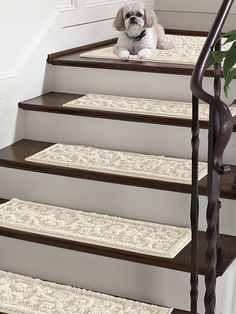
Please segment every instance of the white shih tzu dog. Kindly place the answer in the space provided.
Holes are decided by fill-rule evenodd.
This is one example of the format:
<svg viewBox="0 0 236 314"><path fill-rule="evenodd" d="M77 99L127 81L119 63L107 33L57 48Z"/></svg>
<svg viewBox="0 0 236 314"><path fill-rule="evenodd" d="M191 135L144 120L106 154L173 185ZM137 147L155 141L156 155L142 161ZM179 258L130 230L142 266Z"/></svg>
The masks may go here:
<svg viewBox="0 0 236 314"><path fill-rule="evenodd" d="M126 5L119 10L113 24L114 28L120 32L117 43L114 47L113 51L120 59L125 61L129 59L130 55L138 55L139 58L147 58L153 56L156 52L156 48L163 49L171 49L175 47L174 43L166 40L165 33L163 26L157 23L157 18L155 13L152 9L141 2L137 1Z"/></svg>

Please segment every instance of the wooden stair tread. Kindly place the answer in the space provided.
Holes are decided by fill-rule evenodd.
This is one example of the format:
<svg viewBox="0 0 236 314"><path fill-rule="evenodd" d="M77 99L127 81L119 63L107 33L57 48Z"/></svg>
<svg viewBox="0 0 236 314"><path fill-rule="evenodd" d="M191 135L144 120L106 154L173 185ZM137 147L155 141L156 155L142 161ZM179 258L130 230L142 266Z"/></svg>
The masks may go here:
<svg viewBox="0 0 236 314"><path fill-rule="evenodd" d="M16 228L12 228L0 227L0 235L21 240L53 246L71 250L89 253L124 260L150 265L170 269L186 272L191 272L191 243L184 247L180 253L175 258L171 259L164 258L133 252L93 244L78 242L74 240L70 240L41 233L41 234L30 231L22 231ZM220 244L223 250L224 254L223 256L219 258L217 268L217 276L222 276L236 257L236 237L227 235L220 235ZM206 236L204 232L199 232L199 273L202 275L206 275L207 267L205 260L206 242Z"/></svg>
<svg viewBox="0 0 236 314"><path fill-rule="evenodd" d="M8 202L0 205L0 227L7 228L49 237L54 238L59 238L84 245L92 245L122 251L137 253L154 257L160 257L170 259L176 257L191 240L191 230L188 228L184 228L134 220L118 217L85 212L78 210L73 210L56 206L51 206L44 204L20 200L18 199L13 199Z"/></svg>
<svg viewBox="0 0 236 314"><path fill-rule="evenodd" d="M24 159L47 148L54 144L52 143L28 140L24 139L10 146L0 150L0 166L32 171L47 173L64 176L74 177L86 179L120 184L137 186L184 193L191 193L191 185L171 182L160 181L143 178L130 177L100 172L82 170L35 163L27 161ZM236 166L232 166L232 170L231 173L225 174L221 179L221 198L236 199L236 190L231 188L236 174ZM201 195L206 195L207 191L207 176L199 181L199 191Z"/></svg>
<svg viewBox="0 0 236 314"><path fill-rule="evenodd" d="M129 71L149 72L154 73L176 74L183 75L191 75L194 67L194 65L183 64L173 63L153 62L149 61L134 61L124 62L119 60L115 60L94 58L81 58L79 54L96 49L108 47L114 45L117 39L110 39L102 42L84 46L71 49L51 54L48 57L48 63L54 65L66 66L79 67L100 68L105 69L113 69ZM179 35L194 36L206 36L207 32L194 32L183 30L167 30L166 33L169 34ZM206 70L206 76L212 77L214 74L212 70Z"/></svg>
<svg viewBox="0 0 236 314"><path fill-rule="evenodd" d="M23 101L19 103L19 107L25 110L34 111L54 113L63 114L101 118L119 120L132 121L136 122L149 123L180 126L185 127L191 127L191 120L183 118L142 114L140 113L138 114L132 113L101 110L83 108L67 107L62 105L73 100L78 99L85 95L68 94L64 93L51 92L44 95L29 100ZM208 128L208 121L200 121L200 128ZM233 117L234 125L234 131L236 131L236 116Z"/></svg>
<svg viewBox="0 0 236 314"><path fill-rule="evenodd" d="M109 309L109 313L116 313L120 312L131 313L138 312L136 313L176 314L183 314L188 312L177 310L173 310L155 305L129 300L86 290L44 281L25 276L2 271L0 271L0 282L1 298L0 309L1 313L43 313L59 313L63 312L74 313L94 313L95 309L99 307L100 313L108 313L106 309Z"/></svg>
<svg viewBox="0 0 236 314"><path fill-rule="evenodd" d="M96 173L97 174L106 174L124 177L153 180L161 182L178 182L176 183L191 185L191 179L192 171L191 169L192 163L190 159L176 158L171 157L137 153L117 150L106 149L81 145L74 145L57 143L33 155L26 158L26 161L33 162L39 164L51 165L55 167L64 167L71 170L76 170ZM198 166L199 170L199 181L207 175L207 162L199 162Z"/></svg>
<svg viewBox="0 0 236 314"><path fill-rule="evenodd" d="M189 311L185 311L176 309L175 308L171 314L190 314L190 312Z"/></svg>

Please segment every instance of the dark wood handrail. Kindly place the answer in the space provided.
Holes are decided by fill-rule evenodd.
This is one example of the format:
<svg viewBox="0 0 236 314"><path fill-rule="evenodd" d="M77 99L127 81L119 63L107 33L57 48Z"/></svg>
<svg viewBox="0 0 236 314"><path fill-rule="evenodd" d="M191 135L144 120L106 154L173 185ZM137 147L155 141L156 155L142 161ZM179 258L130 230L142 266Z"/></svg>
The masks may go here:
<svg viewBox="0 0 236 314"><path fill-rule="evenodd" d="M216 268L218 256L222 254L222 250L219 246L219 212L221 207L220 196L220 176L229 171L230 167L223 164L223 155L232 133L233 129L233 123L232 116L228 107L224 102L220 100L221 86L221 63L217 63L214 68L215 69L214 88L214 95L211 95L203 89L203 80L208 64L209 58L213 49L220 50L221 46L220 36L224 25L231 8L235 0L224 0L221 6L201 52L195 68L192 75L191 84L191 88L193 95L192 141L192 190L191 213L192 241L192 252L191 291L191 313L197 314L198 288L198 238L197 238L199 210L198 181L198 162L199 140L199 119L198 115L199 103L199 99L210 105L209 122L208 151L208 184L207 229L207 241L206 260L208 268L205 280L206 286L205 301L205 314L214 314L216 301L215 291L216 287Z"/></svg>
<svg viewBox="0 0 236 314"><path fill-rule="evenodd" d="M220 119L220 128L218 137L215 144L215 167L221 175L225 168L222 168L222 157L225 149L231 136L233 128L232 116L228 107L224 102L217 98L204 91L202 86L203 84L204 73L208 67L208 61L213 48L218 40L220 36L227 17L234 1L235 0L224 0L218 13L214 23L199 57L192 75L191 84L191 89L193 94L199 99L207 103L215 108L219 115Z"/></svg>

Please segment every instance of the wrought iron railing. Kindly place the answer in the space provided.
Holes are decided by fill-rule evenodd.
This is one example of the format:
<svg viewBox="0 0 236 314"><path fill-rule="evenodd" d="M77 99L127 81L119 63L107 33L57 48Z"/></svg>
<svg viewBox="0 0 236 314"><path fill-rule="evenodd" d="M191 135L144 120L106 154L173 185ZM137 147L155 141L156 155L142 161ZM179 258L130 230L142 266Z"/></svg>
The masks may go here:
<svg viewBox="0 0 236 314"><path fill-rule="evenodd" d="M221 205L219 198L220 196L220 176L229 171L230 167L223 164L222 160L224 151L232 134L233 127L232 116L226 104L220 100L221 86L221 64L217 63L214 67L214 96L203 90L203 80L205 71L208 67L208 61L213 49L220 50L221 46L220 36L227 17L234 1L235 0L224 0L221 6L198 60L192 76L191 85L193 96L192 143L193 154L192 155L192 190L191 213L192 235L192 262L191 285L191 313L197 314L198 286L198 227L199 207L198 184L198 162L199 140L199 119L198 115L199 105L199 99L208 104L210 108L209 121L208 156L208 175L207 190L208 196L207 219L207 248L206 252L207 272L205 279L206 289L204 303L205 301L205 314L215 314L216 297L215 293L216 285L216 269L218 257L222 254L219 244L219 212Z"/></svg>

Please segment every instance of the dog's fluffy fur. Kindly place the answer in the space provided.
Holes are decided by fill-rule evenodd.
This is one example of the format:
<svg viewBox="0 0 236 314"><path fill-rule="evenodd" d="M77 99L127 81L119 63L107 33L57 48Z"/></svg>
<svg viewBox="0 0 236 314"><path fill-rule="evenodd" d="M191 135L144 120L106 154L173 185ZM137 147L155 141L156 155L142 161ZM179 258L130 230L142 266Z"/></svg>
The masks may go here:
<svg viewBox="0 0 236 314"><path fill-rule="evenodd" d="M114 53L122 60L128 60L131 54L138 55L139 58L147 58L153 56L156 52L156 48L163 49L170 49L175 47L174 43L167 41L165 37L165 32L163 26L157 23L157 18L155 13L152 9L141 2L138 1L131 4L126 5L119 10L114 21L113 25L116 30L120 31L117 44L114 47Z"/></svg>

